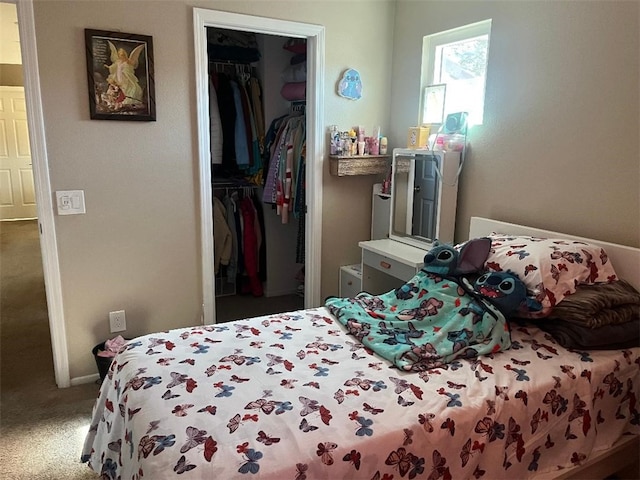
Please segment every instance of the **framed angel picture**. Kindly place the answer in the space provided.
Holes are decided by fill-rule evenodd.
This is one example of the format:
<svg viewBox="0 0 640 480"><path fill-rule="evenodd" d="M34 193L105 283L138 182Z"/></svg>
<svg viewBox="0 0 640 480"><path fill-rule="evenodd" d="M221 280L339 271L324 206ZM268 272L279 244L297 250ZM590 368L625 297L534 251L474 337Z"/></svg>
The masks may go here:
<svg viewBox="0 0 640 480"><path fill-rule="evenodd" d="M156 121L152 36L89 29L85 29L85 37L88 81L90 113L90 119L113 120Z"/></svg>

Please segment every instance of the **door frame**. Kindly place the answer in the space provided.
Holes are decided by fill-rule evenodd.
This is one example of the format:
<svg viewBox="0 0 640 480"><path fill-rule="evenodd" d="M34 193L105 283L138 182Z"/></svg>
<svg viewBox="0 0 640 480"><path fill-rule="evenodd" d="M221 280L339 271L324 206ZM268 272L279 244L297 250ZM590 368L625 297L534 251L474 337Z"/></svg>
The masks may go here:
<svg viewBox="0 0 640 480"><path fill-rule="evenodd" d="M197 8L193 9L198 137L200 194L203 304L203 324L215 324L215 301L212 200L208 88L208 61L206 27L214 27L307 39L307 94L306 117L307 124L306 149L306 177L305 270L305 308L320 306L322 215L322 167L324 155L323 129L324 115L323 107L324 51L324 26Z"/></svg>
<svg viewBox="0 0 640 480"><path fill-rule="evenodd" d="M19 0L16 1L23 70L27 116L34 182L43 267L53 358L55 381L59 388L69 387L71 383L69 369L68 353L59 262L49 168L47 152L38 63L35 24L33 6L33 0Z"/></svg>

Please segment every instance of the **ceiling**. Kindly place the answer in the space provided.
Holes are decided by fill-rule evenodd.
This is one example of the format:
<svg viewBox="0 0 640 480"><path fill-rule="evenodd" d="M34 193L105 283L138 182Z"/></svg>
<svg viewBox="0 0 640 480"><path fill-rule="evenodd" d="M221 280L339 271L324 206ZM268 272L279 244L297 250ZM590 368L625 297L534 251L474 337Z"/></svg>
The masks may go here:
<svg viewBox="0 0 640 480"><path fill-rule="evenodd" d="M0 64L22 64L21 56L17 17L17 9L15 3L10 3L0 2Z"/></svg>

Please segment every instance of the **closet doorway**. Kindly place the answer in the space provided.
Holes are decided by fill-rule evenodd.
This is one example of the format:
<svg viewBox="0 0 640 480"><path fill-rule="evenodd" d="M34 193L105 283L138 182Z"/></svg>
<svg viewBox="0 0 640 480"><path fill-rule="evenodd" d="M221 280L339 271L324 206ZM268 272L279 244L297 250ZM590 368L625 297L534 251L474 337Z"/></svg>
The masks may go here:
<svg viewBox="0 0 640 480"><path fill-rule="evenodd" d="M214 28L232 30L284 37L306 39L307 47L306 132L306 167L305 171L306 199L306 210L304 236L305 267L304 272L304 308L320 305L320 264L322 205L322 160L324 156L322 99L324 66L324 27L315 25L194 8L194 31L198 126L202 261L203 283L203 324L216 323L215 270L213 231L213 197L210 143L209 100L209 61L207 47L207 28Z"/></svg>

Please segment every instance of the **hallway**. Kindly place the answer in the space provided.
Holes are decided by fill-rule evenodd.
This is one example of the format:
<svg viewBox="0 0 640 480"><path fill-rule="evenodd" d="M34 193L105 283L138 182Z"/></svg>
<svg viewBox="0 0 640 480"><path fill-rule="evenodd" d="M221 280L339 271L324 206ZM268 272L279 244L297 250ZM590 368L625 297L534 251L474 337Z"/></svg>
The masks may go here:
<svg viewBox="0 0 640 480"><path fill-rule="evenodd" d="M97 476L79 461L82 444L87 431L92 407L99 388L93 383L58 390L55 383L51 343L37 220L0 222L0 462L4 478L31 480L66 479L78 480L93 479Z"/></svg>

